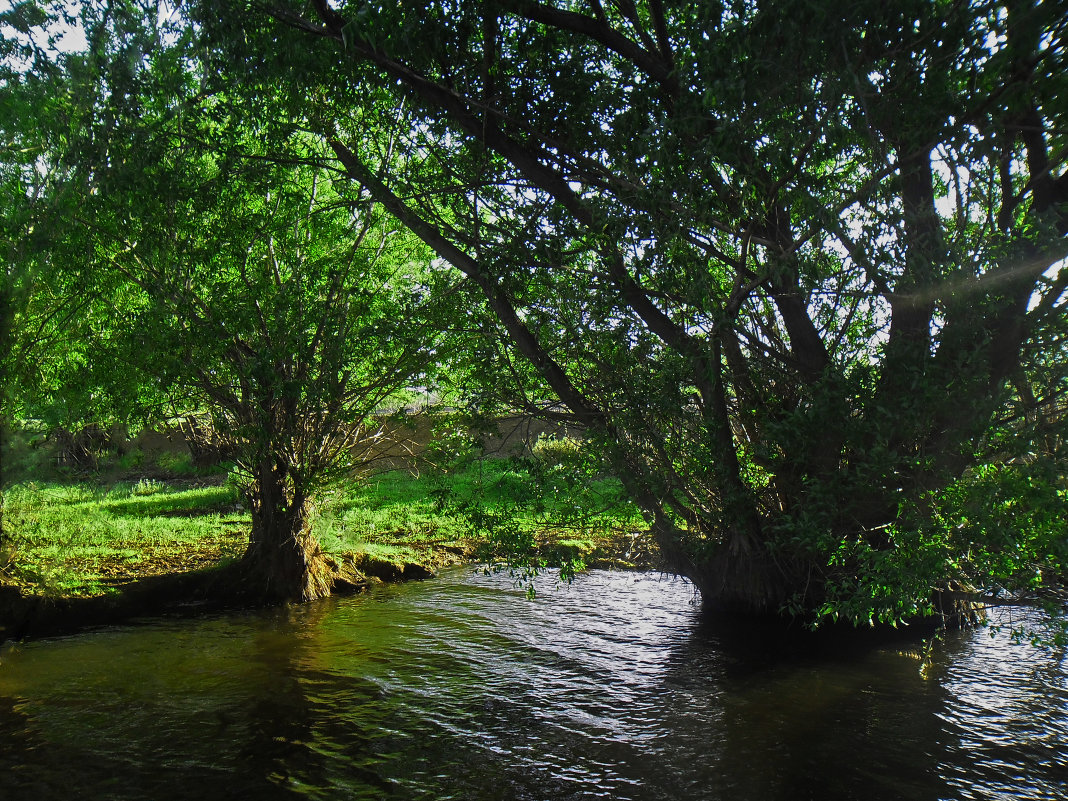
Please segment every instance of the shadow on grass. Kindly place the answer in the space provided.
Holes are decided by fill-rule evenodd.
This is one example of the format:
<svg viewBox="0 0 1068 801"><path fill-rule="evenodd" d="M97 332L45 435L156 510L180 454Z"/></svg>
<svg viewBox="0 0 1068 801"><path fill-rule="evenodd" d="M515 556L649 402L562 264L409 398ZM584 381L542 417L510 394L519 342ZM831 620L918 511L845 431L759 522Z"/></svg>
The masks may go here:
<svg viewBox="0 0 1068 801"><path fill-rule="evenodd" d="M128 498L115 500L106 500L100 503L100 508L116 516L147 517L159 516L182 517L192 517L233 512L236 504L236 497L232 490L224 487L204 489L194 495L187 492L175 493L164 492L143 497L133 496Z"/></svg>

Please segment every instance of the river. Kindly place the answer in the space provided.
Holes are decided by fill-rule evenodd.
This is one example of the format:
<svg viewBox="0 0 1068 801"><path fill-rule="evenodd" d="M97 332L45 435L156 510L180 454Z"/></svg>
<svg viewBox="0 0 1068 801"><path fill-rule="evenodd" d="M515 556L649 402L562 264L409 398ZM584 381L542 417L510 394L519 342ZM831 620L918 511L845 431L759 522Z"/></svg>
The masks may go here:
<svg viewBox="0 0 1068 801"><path fill-rule="evenodd" d="M446 571L436 580L390 586L293 609L158 620L10 647L0 655L0 800L47 799L697 799L745 801L864 799L1068 799L1068 662L1064 653L1017 643L984 631L949 634L924 661L919 644L799 649L756 631L731 631L704 616L687 583L649 574L590 572L566 587L543 575L533 601L505 575L481 575L466 568Z"/></svg>

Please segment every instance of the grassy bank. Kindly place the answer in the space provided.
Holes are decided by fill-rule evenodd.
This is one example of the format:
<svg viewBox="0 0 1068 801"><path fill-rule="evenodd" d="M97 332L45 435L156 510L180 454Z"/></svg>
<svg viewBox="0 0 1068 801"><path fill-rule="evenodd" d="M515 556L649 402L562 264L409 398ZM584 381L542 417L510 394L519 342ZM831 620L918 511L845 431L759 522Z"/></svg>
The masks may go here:
<svg viewBox="0 0 1068 801"><path fill-rule="evenodd" d="M315 525L323 549L334 554L353 553L366 560L398 564L413 563L433 569L447 562L469 559L502 564L510 560L526 566L564 562L572 566L650 567L656 558L644 536L644 524L632 507L619 501L616 483L606 479L580 490L546 482L535 494L531 475L506 460L476 464L447 474L421 475L399 470L336 486L320 497ZM186 572L227 563L244 553L251 521L237 486L220 476L130 480L104 483L100 475L64 482L21 482L4 493L4 543L0 553L0 585L17 588L22 594L56 598L105 595L141 578Z"/></svg>
<svg viewBox="0 0 1068 801"><path fill-rule="evenodd" d="M89 480L77 483L24 483L7 490L4 500L5 552L0 555L0 581L18 586L23 593L57 597L103 594L142 577L189 571L223 562L240 555L248 540L249 516L240 509L235 488L221 484L201 486L190 480L121 482L108 487Z"/></svg>

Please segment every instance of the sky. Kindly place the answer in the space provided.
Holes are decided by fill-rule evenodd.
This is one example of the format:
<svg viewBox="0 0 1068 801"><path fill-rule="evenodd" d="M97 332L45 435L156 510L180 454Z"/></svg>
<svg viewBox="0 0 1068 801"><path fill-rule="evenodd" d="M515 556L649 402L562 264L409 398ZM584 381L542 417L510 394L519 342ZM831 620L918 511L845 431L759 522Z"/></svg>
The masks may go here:
<svg viewBox="0 0 1068 801"><path fill-rule="evenodd" d="M40 47L47 49L52 49L62 52L71 52L85 49L86 43L84 33L80 27L73 27L60 23L47 28L33 30L32 39ZM0 24L0 34L5 38L15 38L24 42L30 37L9 24ZM23 3L9 0L0 0L0 15L8 14ZM78 4L69 2L65 6L72 11L77 10ZM50 45L49 40L50 36L55 41Z"/></svg>

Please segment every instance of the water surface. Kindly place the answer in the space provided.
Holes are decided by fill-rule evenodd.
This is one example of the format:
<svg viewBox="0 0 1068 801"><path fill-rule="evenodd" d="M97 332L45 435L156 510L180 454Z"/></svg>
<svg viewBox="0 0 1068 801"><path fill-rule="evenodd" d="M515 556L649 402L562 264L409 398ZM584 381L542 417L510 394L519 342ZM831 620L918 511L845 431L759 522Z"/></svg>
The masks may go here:
<svg viewBox="0 0 1068 801"><path fill-rule="evenodd" d="M654 575L592 572L566 588L543 576L533 602L505 575L485 576L460 568L429 582L385 586L362 596L324 601L301 608L160 621L20 645L0 656L0 799L712 799L866 799L1068 799L1068 665L1064 653L1018 645L982 631L948 636L924 670L917 645L796 650L751 631L730 631L703 616L688 584Z"/></svg>

